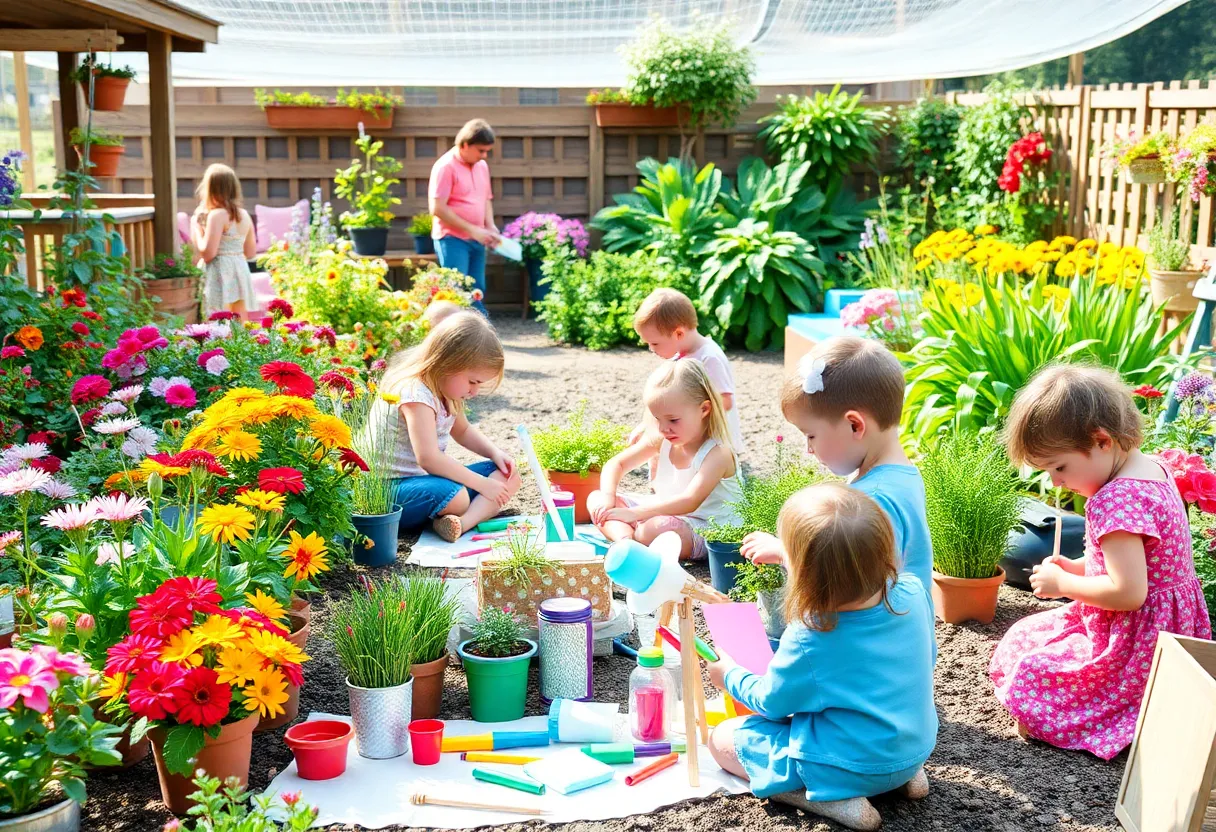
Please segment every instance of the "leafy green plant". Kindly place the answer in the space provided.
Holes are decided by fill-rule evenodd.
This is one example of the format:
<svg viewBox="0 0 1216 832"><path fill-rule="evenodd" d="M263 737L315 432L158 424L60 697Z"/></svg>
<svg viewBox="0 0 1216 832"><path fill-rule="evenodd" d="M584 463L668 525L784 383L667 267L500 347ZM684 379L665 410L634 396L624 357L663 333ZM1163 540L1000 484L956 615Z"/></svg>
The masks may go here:
<svg viewBox="0 0 1216 832"><path fill-rule="evenodd" d="M1149 234L1150 251L1149 256L1154 268L1165 271L1179 271L1184 269L1190 260L1190 245L1188 241L1181 239L1179 212L1176 208L1172 207L1164 219L1155 224Z"/></svg>
<svg viewBox="0 0 1216 832"><path fill-rule="evenodd" d="M203 275L204 271L196 266L197 255L189 245L183 245L178 255L158 254L153 262L142 269L141 276L146 280L165 279L187 277L198 277Z"/></svg>
<svg viewBox="0 0 1216 832"><path fill-rule="evenodd" d="M886 128L889 117L888 109L866 107L861 102L862 92L850 97L836 85L830 93L817 92L812 96L789 95L784 100L778 99L778 111L760 119L763 127L758 137L766 142L769 152L788 162L810 162L811 182L826 191L837 185L857 165L873 165L878 152L878 142Z"/></svg>
<svg viewBox="0 0 1216 832"><path fill-rule="evenodd" d="M744 561L740 563L728 563L727 567L737 570L734 584L729 594L733 600L743 602L755 602L761 593L776 591L782 588L786 582L785 570L780 566L773 564L756 564L750 561Z"/></svg>
<svg viewBox="0 0 1216 832"><path fill-rule="evenodd" d="M422 664L437 660L445 654L448 636L457 619L461 609L460 601L448 583L439 577L415 572L401 579L404 584L405 613L408 620L408 629L412 632L411 661L415 664Z"/></svg>
<svg viewBox="0 0 1216 832"><path fill-rule="evenodd" d="M655 17L644 29L638 39L622 48L628 73L624 94L633 103L651 102L655 107L680 107L681 161L691 163L693 145L708 123L732 126L744 108L754 100L756 93L750 82L755 63L749 48L737 44L730 21L703 17L681 33L667 20Z"/></svg>
<svg viewBox="0 0 1216 832"><path fill-rule="evenodd" d="M433 225L433 216L428 212L421 212L412 216L410 225L408 229L409 233L415 235L428 236L432 233Z"/></svg>
<svg viewBox="0 0 1216 832"><path fill-rule="evenodd" d="M728 526L712 522L703 536L708 542L740 543L745 536L754 532L776 534L778 514L788 498L802 488L831 479L822 470L799 454L788 452L782 437L778 436L774 454L774 463L771 472L744 476L741 486L741 499L731 505L740 519L738 526Z"/></svg>
<svg viewBox="0 0 1216 832"><path fill-rule="evenodd" d="M931 538L935 570L950 577L980 579L993 576L1008 548L1008 535L1019 525L1022 500L1020 493L1022 486L1015 470L991 435L983 436L969 432L950 432L929 446L918 461L926 491L926 515Z"/></svg>
<svg viewBox="0 0 1216 832"><path fill-rule="evenodd" d="M348 107L364 111L379 118L390 114L393 109L404 105L404 99L399 95L392 93L385 93L378 87L372 92L364 93L354 89L348 92L340 87L337 92L336 101L338 106Z"/></svg>
<svg viewBox="0 0 1216 832"><path fill-rule="evenodd" d="M955 163L956 143L964 109L939 98L931 97L918 100L914 105L901 109L894 132L896 157L901 168L908 171L920 192L941 195L949 194L957 181Z"/></svg>
<svg viewBox="0 0 1216 832"><path fill-rule="evenodd" d="M112 63L102 64L98 63L95 54L90 54L84 59L72 74L72 80L82 83L87 84L90 71L96 77L110 77L124 79L133 79L137 73L129 66L115 67Z"/></svg>
<svg viewBox="0 0 1216 832"><path fill-rule="evenodd" d="M323 107L329 105L329 100L322 96L318 96L307 92L293 93L276 89L268 93L264 88L254 88L255 103L263 110L268 106Z"/></svg>
<svg viewBox="0 0 1216 832"><path fill-rule="evenodd" d="M222 784L218 778L210 777L201 768L191 780L198 790L188 796L197 804L189 810L189 814L197 818L193 832L305 832L316 819L319 810L302 802L299 793L284 793L276 798L268 795L249 795L236 778L230 778ZM174 832L192 832L187 825L171 822L165 829L173 828Z"/></svg>
<svg viewBox="0 0 1216 832"><path fill-rule="evenodd" d="M611 88L607 88L600 90L590 90L585 98L585 104L592 106L599 104L629 104L633 103L624 90L615 90Z"/></svg>
<svg viewBox="0 0 1216 832"><path fill-rule="evenodd" d="M329 627L329 637L351 684L366 688L383 688L397 686L408 682L414 654L414 618L407 606L410 594L404 582L397 577L378 582L369 578L364 585L367 591L357 590L333 602Z"/></svg>
<svg viewBox="0 0 1216 832"><path fill-rule="evenodd" d="M124 138L102 131L78 127L74 127L70 134L70 142L75 146L82 146L86 143L95 146L113 146L118 147L124 145Z"/></svg>
<svg viewBox="0 0 1216 832"><path fill-rule="evenodd" d="M494 541L492 545L495 558L485 563L488 569L505 575L508 583L518 586L527 586L536 576L556 563L545 555L545 541L543 533L526 523L517 523L509 525L506 538Z"/></svg>
<svg viewBox="0 0 1216 832"><path fill-rule="evenodd" d="M569 415L565 425L551 425L534 433L532 439L538 461L544 470L567 473L577 473L584 476L591 470L600 471L604 464L623 449L628 427L616 425L604 419L597 419L588 425L585 420L587 403L584 398Z"/></svg>
<svg viewBox="0 0 1216 832"><path fill-rule="evenodd" d="M481 610L480 617L471 627L472 635L470 647L475 647L477 655L493 658L502 658L525 652L528 643L524 640L524 627L521 621L508 611L490 607Z"/></svg>
<svg viewBox="0 0 1216 832"><path fill-rule="evenodd" d="M348 227L388 227L393 219L391 206L400 204L401 200L392 194L393 187L401 183L394 175L402 170L402 164L394 158L381 155L384 142L362 133L356 141L356 146L363 155L363 160L355 159L348 168L338 171L335 177L335 195L350 202L351 209L340 216L340 221Z"/></svg>
<svg viewBox="0 0 1216 832"><path fill-rule="evenodd" d="M1117 136L1101 148L1100 153L1109 165L1126 166L1135 160L1147 157L1163 157L1173 151L1174 139L1170 133L1162 131L1141 137L1133 130L1125 137Z"/></svg>

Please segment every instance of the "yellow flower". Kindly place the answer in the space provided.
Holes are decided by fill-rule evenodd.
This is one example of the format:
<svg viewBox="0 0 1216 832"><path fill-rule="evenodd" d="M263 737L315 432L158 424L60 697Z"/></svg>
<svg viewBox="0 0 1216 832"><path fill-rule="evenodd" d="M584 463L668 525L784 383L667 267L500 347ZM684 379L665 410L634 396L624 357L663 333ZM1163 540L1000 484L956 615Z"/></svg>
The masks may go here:
<svg viewBox="0 0 1216 832"><path fill-rule="evenodd" d="M220 456L241 461L255 460L263 449L260 439L255 435L242 430L234 430L222 435L216 449L216 453Z"/></svg>
<svg viewBox="0 0 1216 832"><path fill-rule="evenodd" d="M235 496L236 502L263 512L277 512L285 509L285 498L283 494L256 489L251 489Z"/></svg>
<svg viewBox="0 0 1216 832"><path fill-rule="evenodd" d="M349 428L340 418L330 415L319 415L310 421L312 435L327 448L349 447L352 442L351 432Z"/></svg>
<svg viewBox="0 0 1216 832"><path fill-rule="evenodd" d="M127 680L127 673L122 672L111 675L105 676L103 684L99 691L99 695L106 699L106 705L113 705L122 697L125 692Z"/></svg>
<svg viewBox="0 0 1216 832"><path fill-rule="evenodd" d="M1111 285L1117 280L1117 276L1114 271L1107 269L1100 269L1096 277L1095 281L1099 286Z"/></svg>
<svg viewBox="0 0 1216 832"><path fill-rule="evenodd" d="M224 395L220 401L234 405L243 405L247 403L264 401L268 398L267 394L261 390L255 388L245 387L238 387L230 390Z"/></svg>
<svg viewBox="0 0 1216 832"><path fill-rule="evenodd" d="M326 543L313 531L306 537L301 537L296 530L291 530L289 546L284 553L290 560L285 570L285 577L297 576L301 580L309 580L315 575L329 569L326 557Z"/></svg>
<svg viewBox="0 0 1216 832"><path fill-rule="evenodd" d="M389 405L394 405L400 402L400 396L396 394L385 392L381 393L381 399Z"/></svg>
<svg viewBox="0 0 1216 832"><path fill-rule="evenodd" d="M204 415L203 421L200 426L217 434L221 434L241 427L244 423L245 419L240 408L227 405L217 405L209 409Z"/></svg>
<svg viewBox="0 0 1216 832"><path fill-rule="evenodd" d="M199 652L204 645L201 639L190 630L185 629L170 637L165 646L159 654L159 661L166 663L179 663L186 667L202 665L203 657Z"/></svg>
<svg viewBox="0 0 1216 832"><path fill-rule="evenodd" d="M215 430L204 424L200 424L195 427L187 434L182 443L182 450L207 449L215 439L217 435Z"/></svg>
<svg viewBox="0 0 1216 832"><path fill-rule="evenodd" d="M286 690L287 681L282 673L274 669L260 670L253 678L250 684L243 691L245 704L250 713L257 711L264 718L272 718L285 712L284 704L290 697Z"/></svg>
<svg viewBox="0 0 1216 832"><path fill-rule="evenodd" d="M988 236L996 233L997 229L993 226L989 224L982 224L975 229L974 234L977 237Z"/></svg>
<svg viewBox="0 0 1216 832"><path fill-rule="evenodd" d="M925 258L918 261L914 269L918 272L922 272L931 267L932 265L932 260L928 258Z"/></svg>
<svg viewBox="0 0 1216 832"><path fill-rule="evenodd" d="M164 479L168 479L173 477L189 475L190 472L188 468L176 466L169 466L148 458L141 461L139 470L146 476L155 473Z"/></svg>
<svg viewBox="0 0 1216 832"><path fill-rule="evenodd" d="M223 647L231 647L246 637L245 631L237 624L225 616L216 614L210 616L202 623L194 627L192 631L204 645L217 645Z"/></svg>
<svg viewBox="0 0 1216 832"><path fill-rule="evenodd" d="M287 611L274 597L267 595L259 588L253 593L245 593L245 598L250 607L273 621L281 621L287 617Z"/></svg>
<svg viewBox="0 0 1216 832"><path fill-rule="evenodd" d="M257 673L261 672L264 664L264 659L260 654L253 650L252 645L243 641L240 645L222 648L218 655L216 671L218 683L242 685L253 679Z"/></svg>
<svg viewBox="0 0 1216 832"><path fill-rule="evenodd" d="M977 284L969 283L964 286L964 300L967 306L974 306L981 302L983 298L983 291Z"/></svg>
<svg viewBox="0 0 1216 832"><path fill-rule="evenodd" d="M1052 302L1053 307L1056 312L1062 312L1070 296L1070 291L1067 287L1054 285L1048 285L1043 288L1043 297Z"/></svg>
<svg viewBox="0 0 1216 832"><path fill-rule="evenodd" d="M1076 244L1075 249L1086 251L1095 249L1097 246L1097 242L1090 238L1084 238Z"/></svg>
<svg viewBox="0 0 1216 832"><path fill-rule="evenodd" d="M238 540L242 541L248 539L256 523L255 515L243 507L226 504L213 504L201 512L197 528L204 534L210 534L216 542L232 543Z"/></svg>
<svg viewBox="0 0 1216 832"><path fill-rule="evenodd" d="M1140 284L1142 276L1138 273L1130 273L1124 275L1121 280L1121 285L1123 289L1130 290L1135 288Z"/></svg>
<svg viewBox="0 0 1216 832"><path fill-rule="evenodd" d="M1108 241L1102 243L1098 248L1099 255L1105 256L1117 252L1120 248L1117 244Z"/></svg>
<svg viewBox="0 0 1216 832"><path fill-rule="evenodd" d="M936 296L931 292L928 291L923 293L921 300L922 307L926 309L936 310L940 308Z"/></svg>
<svg viewBox="0 0 1216 832"><path fill-rule="evenodd" d="M250 632L249 638L252 649L264 658L276 664L300 664L311 659L295 645L281 636L264 630L255 630Z"/></svg>
<svg viewBox="0 0 1216 832"><path fill-rule="evenodd" d="M241 406L238 412L242 418L243 423L247 425L251 424L258 425L267 423L276 418L278 414L275 407L268 401L251 402Z"/></svg>
<svg viewBox="0 0 1216 832"><path fill-rule="evenodd" d="M314 403L310 400L299 397L286 395L279 395L271 398L271 403L276 415L299 419L313 418L319 415Z"/></svg>

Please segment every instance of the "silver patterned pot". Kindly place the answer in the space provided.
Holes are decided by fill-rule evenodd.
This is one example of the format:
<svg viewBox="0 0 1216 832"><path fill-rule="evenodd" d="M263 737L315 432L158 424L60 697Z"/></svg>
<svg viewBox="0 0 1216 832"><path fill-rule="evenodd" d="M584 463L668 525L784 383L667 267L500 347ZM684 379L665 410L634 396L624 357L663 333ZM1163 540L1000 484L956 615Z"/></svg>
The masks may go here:
<svg viewBox="0 0 1216 832"><path fill-rule="evenodd" d="M78 832L80 820L80 805L69 798L44 810L0 821L0 832Z"/></svg>
<svg viewBox="0 0 1216 832"><path fill-rule="evenodd" d="M757 606L767 635L773 639L780 639L786 627L784 612L784 605L786 597L786 588L784 584L780 589L762 591L757 594Z"/></svg>
<svg viewBox="0 0 1216 832"><path fill-rule="evenodd" d="M413 678L404 684L387 688L365 688L354 685L347 679L350 708L355 731L357 750L361 756L373 759L387 759L401 756L409 751L409 739L408 726L411 718Z"/></svg>

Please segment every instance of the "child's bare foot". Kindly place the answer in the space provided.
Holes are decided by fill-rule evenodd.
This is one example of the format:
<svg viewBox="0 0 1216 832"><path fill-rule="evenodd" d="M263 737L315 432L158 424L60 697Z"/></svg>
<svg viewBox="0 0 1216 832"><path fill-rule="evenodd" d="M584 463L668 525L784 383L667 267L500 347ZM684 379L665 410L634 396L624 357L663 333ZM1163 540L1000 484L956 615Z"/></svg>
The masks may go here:
<svg viewBox="0 0 1216 832"><path fill-rule="evenodd" d="M898 790L901 794L910 799L917 800L926 797L929 791L929 782L922 766L917 772L911 780L900 786Z"/></svg>
<svg viewBox="0 0 1216 832"><path fill-rule="evenodd" d="M838 822L850 829L866 832L878 829L881 825L881 815L866 798L858 798L836 801L813 802L806 799L804 790L796 790L771 796L771 799Z"/></svg>
<svg viewBox="0 0 1216 832"><path fill-rule="evenodd" d="M444 515L434 519L433 524L434 531L444 540L448 542L454 542L461 536L462 532L461 524L459 518L453 515Z"/></svg>

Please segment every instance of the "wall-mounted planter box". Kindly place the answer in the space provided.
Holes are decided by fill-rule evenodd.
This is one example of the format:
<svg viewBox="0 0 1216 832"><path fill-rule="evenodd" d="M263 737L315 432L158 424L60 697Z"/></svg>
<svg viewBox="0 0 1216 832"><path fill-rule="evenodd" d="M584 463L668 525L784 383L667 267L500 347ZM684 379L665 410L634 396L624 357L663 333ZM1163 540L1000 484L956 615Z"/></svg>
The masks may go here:
<svg viewBox="0 0 1216 832"><path fill-rule="evenodd" d="M679 126L679 110L675 107L658 108L649 105L637 106L625 103L603 103L594 105L596 112L596 122L599 127L650 127L654 128Z"/></svg>
<svg viewBox="0 0 1216 832"><path fill-rule="evenodd" d="M361 122L366 130L386 130L392 128L393 110L387 110L376 113L351 107L330 106L316 107L281 105L268 105L264 110L269 126L276 129L299 129L322 130L329 129L356 130Z"/></svg>

